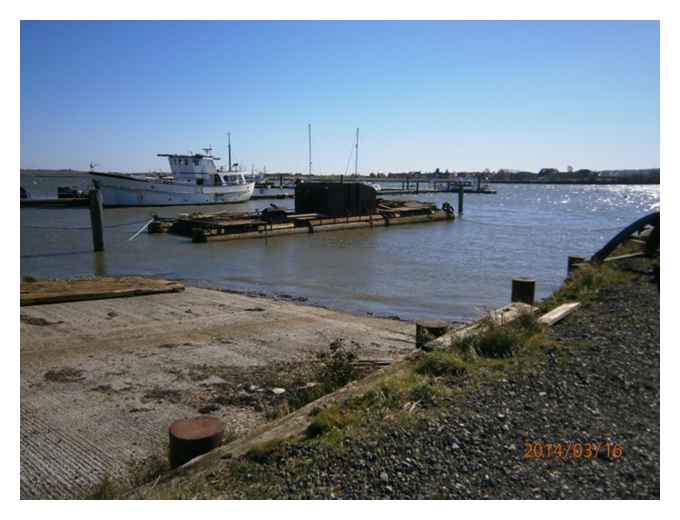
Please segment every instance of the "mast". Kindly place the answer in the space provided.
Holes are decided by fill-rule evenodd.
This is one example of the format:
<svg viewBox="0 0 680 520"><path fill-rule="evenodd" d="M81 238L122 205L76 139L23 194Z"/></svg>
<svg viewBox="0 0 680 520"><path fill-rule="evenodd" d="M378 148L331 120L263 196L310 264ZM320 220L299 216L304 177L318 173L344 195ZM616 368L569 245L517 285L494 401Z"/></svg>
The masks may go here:
<svg viewBox="0 0 680 520"><path fill-rule="evenodd" d="M231 152L230 133L228 133L228 172L231 172L232 170Z"/></svg>
<svg viewBox="0 0 680 520"><path fill-rule="evenodd" d="M311 124L312 123L308 124L308 136L309 146L308 150L309 162L309 175L313 174L312 173L312 166L311 145Z"/></svg>
<svg viewBox="0 0 680 520"><path fill-rule="evenodd" d="M355 154L355 178L358 174L358 155L359 135L359 128L357 128L356 133Z"/></svg>

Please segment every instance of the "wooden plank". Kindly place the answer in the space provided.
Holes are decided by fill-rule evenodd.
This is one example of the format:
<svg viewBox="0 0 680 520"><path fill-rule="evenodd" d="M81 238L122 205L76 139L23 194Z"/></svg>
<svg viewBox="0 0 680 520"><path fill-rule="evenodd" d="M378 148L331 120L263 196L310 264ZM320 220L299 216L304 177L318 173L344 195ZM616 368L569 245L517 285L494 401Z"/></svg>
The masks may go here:
<svg viewBox="0 0 680 520"><path fill-rule="evenodd" d="M49 280L42 280L31 282L22 281L20 292L20 305L24 306L88 300L93 300L125 297L183 291L185 286L178 282L157 279L137 277L95 277L93 278Z"/></svg>
<svg viewBox="0 0 680 520"><path fill-rule="evenodd" d="M606 258L603 262L605 263L629 259L646 256L646 253L643 251L639 251L641 252L638 252L627 254L611 257Z"/></svg>
<svg viewBox="0 0 680 520"><path fill-rule="evenodd" d="M561 305L545 314L538 319L539 323L549 326L551 326L558 322L576 310L581 304L578 302L571 303L566 303Z"/></svg>

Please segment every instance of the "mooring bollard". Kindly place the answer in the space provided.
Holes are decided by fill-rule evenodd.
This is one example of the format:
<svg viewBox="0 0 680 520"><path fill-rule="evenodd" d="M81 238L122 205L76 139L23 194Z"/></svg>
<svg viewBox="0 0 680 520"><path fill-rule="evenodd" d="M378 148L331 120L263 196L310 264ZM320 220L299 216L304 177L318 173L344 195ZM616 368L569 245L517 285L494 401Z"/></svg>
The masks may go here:
<svg viewBox="0 0 680 520"><path fill-rule="evenodd" d="M222 440L224 433L224 423L215 416L200 416L189 419L181 419L172 423L169 428L169 460L171 468L175 468L184 464L196 457L215 449Z"/></svg>
<svg viewBox="0 0 680 520"><path fill-rule="evenodd" d="M459 215L463 215L463 207L464 191L464 187L461 183L461 185L459 185L458 196L458 211Z"/></svg>
<svg viewBox="0 0 680 520"><path fill-rule="evenodd" d="M568 256L567 274L569 275L572 271L576 269L576 265L579 264L586 262L586 261L585 257L577 256Z"/></svg>
<svg viewBox="0 0 680 520"><path fill-rule="evenodd" d="M428 342L445 334L449 329L449 324L446 322L438 320L421 320L416 322L416 348L423 349Z"/></svg>
<svg viewBox="0 0 680 520"><path fill-rule="evenodd" d="M103 232L103 198L100 191L97 189L91 189L88 195L93 242L94 252L104 251Z"/></svg>
<svg viewBox="0 0 680 520"><path fill-rule="evenodd" d="M519 302L533 305L535 296L535 280L527 278L512 278L512 285L511 302Z"/></svg>

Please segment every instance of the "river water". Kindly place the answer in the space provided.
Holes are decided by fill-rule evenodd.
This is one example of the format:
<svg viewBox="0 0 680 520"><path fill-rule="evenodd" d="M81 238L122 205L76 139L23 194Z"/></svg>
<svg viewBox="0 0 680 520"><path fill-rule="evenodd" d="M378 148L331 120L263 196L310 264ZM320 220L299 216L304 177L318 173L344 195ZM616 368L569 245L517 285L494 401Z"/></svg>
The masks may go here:
<svg viewBox="0 0 680 520"><path fill-rule="evenodd" d="M183 280L189 284L304 297L310 302L349 312L399 316L405 319L471 320L486 310L509 303L512 277L524 276L536 279L538 297L548 296L565 278L567 255L590 256L620 229L660 206L660 186L566 186L494 185L497 195L465 194L464 216L454 221L279 237L275 238L193 244L187 237L141 234L133 241L128 240L154 212L164 217L194 210L243 212L266 207L271 201L257 201L220 207L126 208L104 210L106 252L95 254L92 250L88 208L21 209L21 276L43 277L99 275L151 275ZM52 195L56 188L43 179L25 180L21 180L35 197ZM457 207L457 194L422 194L398 197L441 203L448 201ZM80 185L82 178L71 181L60 180L60 185ZM293 200L276 201L278 205L294 207Z"/></svg>

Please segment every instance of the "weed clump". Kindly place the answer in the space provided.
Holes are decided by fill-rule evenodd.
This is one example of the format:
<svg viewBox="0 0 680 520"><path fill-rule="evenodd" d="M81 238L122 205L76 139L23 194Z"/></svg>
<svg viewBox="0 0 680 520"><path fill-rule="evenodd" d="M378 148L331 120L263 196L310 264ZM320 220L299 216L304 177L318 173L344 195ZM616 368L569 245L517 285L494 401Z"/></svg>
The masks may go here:
<svg viewBox="0 0 680 520"><path fill-rule="evenodd" d="M464 353L473 353L480 357L502 359L513 357L523 345L536 343L536 338L543 338L543 328L534 314L530 312L522 312L511 324L502 325L491 319L482 321L478 332L461 338L455 338L452 342L452 350Z"/></svg>
<svg viewBox="0 0 680 520"><path fill-rule="evenodd" d="M350 414L344 413L337 407L331 407L323 410L316 415L314 419L309 425L306 430L306 436L309 438L313 438L318 437L334 430L342 430L353 422Z"/></svg>
<svg viewBox="0 0 680 520"><path fill-rule="evenodd" d="M384 382L376 388L372 389L362 396L348 401L348 406L356 408L373 409L393 408L399 405L402 400L402 393L396 382L390 383Z"/></svg>
<svg viewBox="0 0 680 520"><path fill-rule="evenodd" d="M321 368L318 375L318 380L321 381L327 393L341 387L354 380L358 377L358 372L355 363L357 359L357 346L347 347L344 343L342 339L337 339L329 345L329 351L317 354L317 360L321 363Z"/></svg>
<svg viewBox="0 0 680 520"><path fill-rule="evenodd" d="M283 443L283 439L273 439L273 440L257 445L251 448L246 452L245 457L249 460L261 464L265 464L279 460L282 458L281 447Z"/></svg>
<svg viewBox="0 0 680 520"><path fill-rule="evenodd" d="M429 403L433 402L437 394L436 388L432 384L424 382L416 385L408 391L408 396L410 400L418 402Z"/></svg>
<svg viewBox="0 0 680 520"><path fill-rule="evenodd" d="M418 363L415 369L416 373L423 375L438 376L460 376L466 373L467 369L465 363L455 353L444 351L435 351L426 354Z"/></svg>
<svg viewBox="0 0 680 520"><path fill-rule="evenodd" d="M493 358L507 358L512 357L514 352L518 346L519 335L515 329L511 327L491 326L474 338L474 348L477 354L482 357Z"/></svg>

